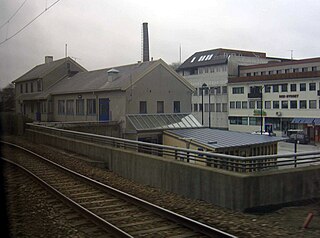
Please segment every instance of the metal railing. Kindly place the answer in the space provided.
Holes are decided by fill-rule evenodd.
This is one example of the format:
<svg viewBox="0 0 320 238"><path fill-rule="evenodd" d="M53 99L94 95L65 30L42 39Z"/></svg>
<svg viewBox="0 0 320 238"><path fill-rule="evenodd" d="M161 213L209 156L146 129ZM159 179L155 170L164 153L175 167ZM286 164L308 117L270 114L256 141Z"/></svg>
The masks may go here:
<svg viewBox="0 0 320 238"><path fill-rule="evenodd" d="M103 146L108 146L112 148L138 152L158 156L192 164L200 165L231 171L248 173L249 172L271 170L283 168L294 168L303 166L320 164L320 151L284 154L282 155L264 155L260 156L246 157L216 153L186 149L178 147L162 145L125 139L86 133L82 132L61 129L28 123L27 126L27 130L31 130L65 138L97 144Z"/></svg>

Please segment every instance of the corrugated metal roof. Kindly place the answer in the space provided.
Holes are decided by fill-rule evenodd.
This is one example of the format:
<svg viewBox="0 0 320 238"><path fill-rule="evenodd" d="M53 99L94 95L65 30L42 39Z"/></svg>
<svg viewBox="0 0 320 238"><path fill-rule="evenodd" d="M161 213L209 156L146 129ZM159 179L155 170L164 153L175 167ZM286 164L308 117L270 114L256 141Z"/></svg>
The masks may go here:
<svg viewBox="0 0 320 238"><path fill-rule="evenodd" d="M192 114L176 113L174 114L142 114L126 115L127 119L131 122L136 131L156 130L180 128L189 128L202 127L202 126Z"/></svg>
<svg viewBox="0 0 320 238"><path fill-rule="evenodd" d="M188 139L192 138L192 140L196 142L215 149L222 148L238 147L243 146L247 146L255 144L259 144L275 142L284 140L283 138L271 136L263 135L258 135L240 132L213 129L209 128L197 128L193 129L188 129L172 130L166 131L170 134L172 134L182 138L188 138Z"/></svg>

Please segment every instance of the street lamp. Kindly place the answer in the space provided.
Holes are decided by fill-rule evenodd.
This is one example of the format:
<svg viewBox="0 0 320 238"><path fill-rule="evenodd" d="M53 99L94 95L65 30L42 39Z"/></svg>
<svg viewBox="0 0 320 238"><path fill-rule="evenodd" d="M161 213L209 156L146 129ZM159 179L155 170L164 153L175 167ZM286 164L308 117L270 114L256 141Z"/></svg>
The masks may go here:
<svg viewBox="0 0 320 238"><path fill-rule="evenodd" d="M208 87L206 83L203 83L201 88L202 102L202 126L204 123L204 107L203 94L203 90L207 88Z"/></svg>

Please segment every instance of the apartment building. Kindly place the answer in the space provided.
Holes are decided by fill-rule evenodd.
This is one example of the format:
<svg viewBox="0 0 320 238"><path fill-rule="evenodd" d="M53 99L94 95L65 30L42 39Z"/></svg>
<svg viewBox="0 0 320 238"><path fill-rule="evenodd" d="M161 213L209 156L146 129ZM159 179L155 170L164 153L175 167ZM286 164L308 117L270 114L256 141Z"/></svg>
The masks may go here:
<svg viewBox="0 0 320 238"><path fill-rule="evenodd" d="M205 126L223 129L228 129L228 92L227 88L228 78L238 76L238 65L247 65L264 64L271 60L275 61L279 61L279 59L275 59L267 58L265 53L249 51L235 50L219 48L218 49L196 52L180 65L177 72L190 82L196 89L192 97L192 114Z"/></svg>
<svg viewBox="0 0 320 238"><path fill-rule="evenodd" d="M271 63L239 67L239 77L229 77L228 91L229 97L229 129L235 131L244 131L249 132L256 131L260 131L261 125L264 130L265 125L272 125L273 130L278 135L286 135L287 130L293 128L302 129L309 136L311 140L319 141L320 125L320 58L307 59L281 62L273 62Z"/></svg>

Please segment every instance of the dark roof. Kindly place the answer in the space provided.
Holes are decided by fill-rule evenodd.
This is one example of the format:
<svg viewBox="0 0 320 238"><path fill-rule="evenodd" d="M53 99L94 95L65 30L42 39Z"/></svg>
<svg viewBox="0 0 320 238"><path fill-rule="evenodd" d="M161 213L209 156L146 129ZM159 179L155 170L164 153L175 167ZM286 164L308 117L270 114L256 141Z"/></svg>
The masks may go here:
<svg viewBox="0 0 320 238"><path fill-rule="evenodd" d="M256 144L271 143L281 141L283 140L283 138L265 135L259 135L247 133L230 131L222 130L207 128L197 128L193 129L183 129L166 131L167 133L175 135L181 138L185 138L192 139L192 141L196 142L215 149L224 148L247 146Z"/></svg>
<svg viewBox="0 0 320 238"><path fill-rule="evenodd" d="M67 61L71 61L79 66L85 70L84 68L69 57L65 58L64 58L47 63L44 63L36 66L23 75L17 79L12 82L15 83L29 80L33 79L37 79L45 77L46 75L62 64Z"/></svg>
<svg viewBox="0 0 320 238"><path fill-rule="evenodd" d="M177 70L178 71L185 69L198 67L201 66L207 66L212 65L225 64L227 61L228 55L232 54L250 57L255 57L266 58L266 53L247 51L237 50L218 48L219 49L208 50L194 53L191 57L188 58L185 62L181 64Z"/></svg>
<svg viewBox="0 0 320 238"><path fill-rule="evenodd" d="M310 63L319 63L320 61L320 57L316 57L318 58L312 58L297 60L288 60L280 62L271 61L271 62L264 64L258 64L246 66L240 66L240 70L249 69L261 68L266 69L270 67L284 66L289 65L296 65Z"/></svg>
<svg viewBox="0 0 320 238"><path fill-rule="evenodd" d="M97 70L85 72L81 72L72 77L63 79L57 84L48 91L48 93L53 94L75 93L82 92L102 91L121 90L125 91L131 85L135 84L138 80L155 67L161 65L169 70L184 84L192 90L193 90L193 86L186 80L169 67L163 60L160 59L155 61L149 61L127 65ZM112 70L112 74L113 80L108 81L108 71ZM115 71L119 71L118 73Z"/></svg>
<svg viewBox="0 0 320 238"><path fill-rule="evenodd" d="M228 78L228 83L232 83L251 82L266 81L285 80L292 79L309 78L313 78L320 77L320 71L311 71L307 72L300 72L288 73L278 74L266 75L250 76L232 77Z"/></svg>

